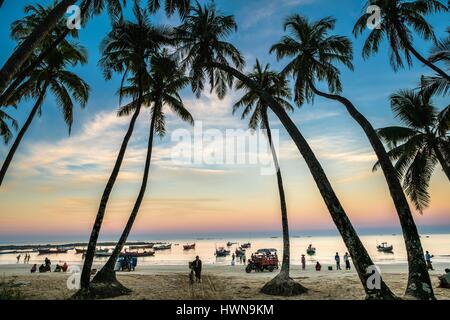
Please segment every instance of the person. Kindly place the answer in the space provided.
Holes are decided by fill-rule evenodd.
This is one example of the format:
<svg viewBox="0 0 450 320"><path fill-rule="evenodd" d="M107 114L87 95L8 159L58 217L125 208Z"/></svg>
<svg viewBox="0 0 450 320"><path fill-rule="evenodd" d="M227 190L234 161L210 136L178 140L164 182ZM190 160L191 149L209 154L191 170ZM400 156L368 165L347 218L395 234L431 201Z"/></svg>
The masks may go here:
<svg viewBox="0 0 450 320"><path fill-rule="evenodd" d="M37 270L37 264L34 264L31 269L30 271L31 273L35 273Z"/></svg>
<svg viewBox="0 0 450 320"><path fill-rule="evenodd" d="M62 271L62 267L58 264L57 263L54 271L55 272L61 272Z"/></svg>
<svg viewBox="0 0 450 320"><path fill-rule="evenodd" d="M240 263L242 264L243 262L243 256L241 253L239 256Z"/></svg>
<svg viewBox="0 0 450 320"><path fill-rule="evenodd" d="M425 258L427 266L428 269L430 270L434 270L433 268L431 258L432 260L433 255L432 255L427 251L426 250Z"/></svg>
<svg viewBox="0 0 450 320"><path fill-rule="evenodd" d="M132 271L135 271L135 269L137 265L137 257L133 256L131 259L131 265Z"/></svg>
<svg viewBox="0 0 450 320"><path fill-rule="evenodd" d="M235 261L235 253L233 253L232 256L232 261Z"/></svg>
<svg viewBox="0 0 450 320"><path fill-rule="evenodd" d="M450 289L450 269L446 268L445 270L445 274L438 277L439 281L440 281L439 286L441 288L445 288Z"/></svg>
<svg viewBox="0 0 450 320"><path fill-rule="evenodd" d="M64 272L67 272L68 268L68 265L65 261L62 267L62 271Z"/></svg>
<svg viewBox="0 0 450 320"><path fill-rule="evenodd" d="M346 252L344 256L345 266L346 270L350 270L351 268L350 262L349 259L350 258L348 252Z"/></svg>
<svg viewBox="0 0 450 320"><path fill-rule="evenodd" d="M243 263L245 266L246 262L246 256L244 253L243 258Z"/></svg>
<svg viewBox="0 0 450 320"><path fill-rule="evenodd" d="M341 270L340 263L340 257L337 251L335 257L336 264L336 268L337 270Z"/></svg>
<svg viewBox="0 0 450 320"><path fill-rule="evenodd" d="M50 267L51 265L51 263L50 258L49 260L47 256L45 259L45 265L46 267Z"/></svg>
<svg viewBox="0 0 450 320"><path fill-rule="evenodd" d="M199 258L199 256L196 256L196 258L193 262L193 268L195 275L196 280L199 282L201 282L201 276L202 266L202 262Z"/></svg>
<svg viewBox="0 0 450 320"><path fill-rule="evenodd" d="M302 270L305 270L306 266L306 261L305 256L306 255L302 254L301 261L302 266Z"/></svg>
<svg viewBox="0 0 450 320"><path fill-rule="evenodd" d="M321 271L321 265L317 260L315 268L316 270L317 271Z"/></svg>
<svg viewBox="0 0 450 320"><path fill-rule="evenodd" d="M16 258L17 258L17 263L19 263L21 257L20 253Z"/></svg>

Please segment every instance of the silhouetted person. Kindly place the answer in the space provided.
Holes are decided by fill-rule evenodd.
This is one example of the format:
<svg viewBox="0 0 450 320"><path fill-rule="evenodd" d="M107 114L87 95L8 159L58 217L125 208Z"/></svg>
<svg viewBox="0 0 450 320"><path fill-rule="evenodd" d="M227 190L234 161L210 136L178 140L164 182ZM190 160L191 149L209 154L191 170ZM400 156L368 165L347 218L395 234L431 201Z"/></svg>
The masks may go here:
<svg viewBox="0 0 450 320"><path fill-rule="evenodd" d="M425 258L427 266L428 269L430 270L434 270L433 268L431 258L432 260L433 255L432 255L427 251L426 250Z"/></svg>
<svg viewBox="0 0 450 320"><path fill-rule="evenodd" d="M315 268L316 270L317 271L321 271L321 265L317 260Z"/></svg>
<svg viewBox="0 0 450 320"><path fill-rule="evenodd" d="M302 270L305 270L306 266L306 261L305 256L306 255L302 254L301 261L302 266Z"/></svg>
<svg viewBox="0 0 450 320"><path fill-rule="evenodd" d="M340 257L337 251L335 257L336 264L336 268L337 270L341 270L340 263Z"/></svg>
<svg viewBox="0 0 450 320"><path fill-rule="evenodd" d="M193 268L195 275L196 280L199 282L201 282L201 276L202 266L202 262L199 258L199 256L196 256L196 258L193 262Z"/></svg>
<svg viewBox="0 0 450 320"><path fill-rule="evenodd" d="M344 258L345 266L346 270L350 270L351 268L350 262L349 259L350 257L348 253L346 252L344 256Z"/></svg>

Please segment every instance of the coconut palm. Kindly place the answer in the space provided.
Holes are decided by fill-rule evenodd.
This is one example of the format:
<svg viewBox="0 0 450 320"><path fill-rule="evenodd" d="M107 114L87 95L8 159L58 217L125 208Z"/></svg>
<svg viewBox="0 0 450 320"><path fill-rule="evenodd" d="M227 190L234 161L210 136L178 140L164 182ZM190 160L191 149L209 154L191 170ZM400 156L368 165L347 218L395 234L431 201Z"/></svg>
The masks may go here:
<svg viewBox="0 0 450 320"><path fill-rule="evenodd" d="M164 8L167 15L168 16L169 16L173 15L176 10L179 14L181 18L182 18L186 17L189 13L190 12L191 0L165 0L165 4ZM148 3L149 8L150 12L154 13L159 10L162 1L158 0L149 0Z"/></svg>
<svg viewBox="0 0 450 320"><path fill-rule="evenodd" d="M8 114L4 109L7 109L3 107L0 107L0 135L6 145L9 142L13 135L11 128L16 129L18 128L17 123L17 121L9 115Z"/></svg>
<svg viewBox="0 0 450 320"><path fill-rule="evenodd" d="M236 88L244 91L244 95L234 106L233 113L242 108L242 120L250 115L249 128L255 130L259 127L266 130L268 140L276 170L281 211L283 238L283 257L281 269L279 274L262 288L262 292L286 296L290 296L303 293L307 290L301 285L290 278L290 245L287 208L281 171L278 158L276 152L272 139L272 135L268 117L268 104L251 88L247 87L245 83L238 81ZM269 65L262 66L257 60L252 72L246 76L259 85L264 91L272 96L287 111L293 111L293 107L288 100L292 99L288 81L284 77L273 71L271 71Z"/></svg>
<svg viewBox="0 0 450 320"><path fill-rule="evenodd" d="M122 73L122 79L121 88L126 82L135 83L137 87L137 91L133 99L133 103L135 106L128 129L124 138L113 169L103 193L91 234L86 254L80 283L82 290L77 294L81 297L89 293L89 286L91 270L95 252L96 245L109 198L113 187L118 176L127 146L132 134L137 119L144 101L144 95L148 74L147 70L150 58L159 51L162 46L170 42L168 36L170 31L165 27L159 27L151 25L147 12L135 4L134 9L134 13L135 21L118 22L114 23L112 31L106 37L102 43L102 57L100 61L100 65L103 69L104 75L107 80L111 79L113 72ZM122 93L123 89L118 91Z"/></svg>
<svg viewBox="0 0 450 320"><path fill-rule="evenodd" d="M22 97L30 97L36 99L35 104L18 134L8 153L0 171L0 187L20 143L30 126L36 115L42 113L42 106L49 91L56 99L57 104L63 114L64 120L69 128L69 135L73 121L73 114L74 102L78 103L82 108L86 105L89 93L89 86L79 77L68 69L79 64L85 64L87 61L87 54L85 48L73 43L65 43L57 48L34 72L32 77L18 89L12 99L15 105Z"/></svg>
<svg viewBox="0 0 450 320"><path fill-rule="evenodd" d="M227 36L237 27L233 16L224 16L216 11L214 4L209 4L203 7L198 4L192 8L190 15L184 20L183 24L176 29L175 36L178 41L177 53L182 61L190 70L193 90L199 95L204 88L204 83L207 78L212 90L216 90L219 97L223 97L235 78L243 83L266 101L268 106L277 116L293 140L306 163L326 204L332 218L344 240L352 257L355 266L368 298L376 298L387 299L395 297L383 281L380 289L370 289L366 284L370 274L366 274L367 268L373 265L372 261L363 245L338 199L323 169L306 140L280 104L269 94L264 91L259 85L243 74L240 70L243 66L244 60L238 50L230 43L226 41Z"/></svg>
<svg viewBox="0 0 450 320"><path fill-rule="evenodd" d="M344 106L350 115L361 127L365 133L380 163L382 169L398 214L403 233L408 254L409 274L407 293L422 299L434 298L430 280L423 256L423 252L418 232L412 216L410 208L397 175L384 147L375 130L370 123L356 108L351 101L340 95L342 88L339 69L333 63L340 63L352 70L352 44L348 38L342 36L328 35L329 31L335 28L335 19L329 17L313 22L302 16L296 14L287 18L284 25L285 30L291 32L271 48L271 52L276 52L278 60L287 57L292 58L281 72L286 75L292 75L295 79L295 99L297 103L313 102L315 95L339 102ZM317 88L317 83L322 81L326 83L329 93L321 91Z"/></svg>
<svg viewBox="0 0 450 320"><path fill-rule="evenodd" d="M390 146L389 156L392 161L396 161L395 167L399 175L403 180L403 187L417 209L421 212L428 206L430 199L428 188L431 177L436 166L439 163L450 182L450 141L449 137L450 123L450 105L439 112L433 104L429 93L410 90L401 90L390 97L392 109L395 115L406 126L394 126L377 129L379 136ZM380 166L378 161L373 169L375 170Z"/></svg>
<svg viewBox="0 0 450 320"><path fill-rule="evenodd" d="M4 0L0 0L0 8L1 8L4 2Z"/></svg>
<svg viewBox="0 0 450 320"><path fill-rule="evenodd" d="M30 59L35 51L46 38L50 34L54 31L58 24L66 24L64 17L69 6L76 4L78 0L62 0L54 4L46 14L41 16L40 22L33 26L30 33L19 44L0 70L0 93L3 94L10 82L16 80L10 87L9 93L16 88L25 78L31 74L35 67L40 63L71 33L75 32L74 29L65 28L58 35L53 42L52 46L50 46L44 51L26 68L22 68ZM91 15L95 15L100 13L106 8L113 19L121 16L122 7L121 2L125 3L125 0L83 0L81 3L81 11L82 21L85 23ZM7 96L0 97L0 106L8 100Z"/></svg>
<svg viewBox="0 0 450 320"><path fill-rule="evenodd" d="M366 5L365 9L372 5L378 6L381 13L381 21L379 27L372 30L367 38L363 47L362 56L366 58L375 53L378 52L380 44L384 37L388 40L390 52L390 62L395 71L405 66L404 59L409 67L412 65L412 60L411 55L430 68L442 77L450 81L450 76L431 61L422 56L414 47L413 42L413 31L426 40L436 40L432 26L425 19L425 15L438 12L447 12L447 6L436 0L417 0L413 1L399 0L369 0ZM367 28L367 23L370 18L371 14L365 10L363 15L359 18L354 27L353 33L356 37L364 32Z"/></svg>
<svg viewBox="0 0 450 320"><path fill-rule="evenodd" d="M140 208L146 189L149 175L154 133L162 138L166 132L164 107L169 108L172 112L183 120L193 124L194 120L189 112L184 106L182 99L179 95L179 91L189 84L190 80L178 66L174 61L164 56L152 58L151 70L146 84L148 88L143 97L143 104L151 109L151 115L150 128L145 166L141 187L137 198L125 228L112 254L109 258L107 262L94 278L92 284L96 285L101 284L120 289L118 290L107 290L109 296L124 293L123 287L117 282L114 269L117 260L126 242ZM127 116L135 112L137 105L133 102L122 107L119 111L118 116ZM133 82L131 86L122 89L122 95L134 96L138 90L137 83Z"/></svg>

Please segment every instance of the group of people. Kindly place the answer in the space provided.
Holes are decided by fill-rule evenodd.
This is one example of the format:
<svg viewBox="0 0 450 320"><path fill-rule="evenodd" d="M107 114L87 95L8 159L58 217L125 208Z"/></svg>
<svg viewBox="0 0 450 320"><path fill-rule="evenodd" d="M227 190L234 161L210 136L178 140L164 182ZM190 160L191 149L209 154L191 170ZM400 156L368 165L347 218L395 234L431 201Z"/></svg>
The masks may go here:
<svg viewBox="0 0 450 320"><path fill-rule="evenodd" d="M350 259L348 252L346 252L343 258L345 263L345 269L347 270L351 270ZM341 266L340 265L341 259L338 252L336 252L336 254L334 258L336 263L336 268L337 270L341 270ZM305 270L306 268L306 259L304 254L302 254L301 257L301 262L302 270ZM317 261L315 266L315 270L317 271L321 271L322 266L321 265L319 262L320 261Z"/></svg>
<svg viewBox="0 0 450 320"><path fill-rule="evenodd" d="M24 261L23 260L24 264L29 263L31 257L30 254L25 254ZM15 258L17 259L17 263L19 263L21 258L21 254L20 254Z"/></svg>
<svg viewBox="0 0 450 320"><path fill-rule="evenodd" d="M238 258L240 263L240 264L244 264L244 266L246 262L246 258L245 254L241 254L237 255L234 253L232 255L232 259L231 264L234 266L237 261Z"/></svg>
<svg viewBox="0 0 450 320"><path fill-rule="evenodd" d="M38 269L37 264L33 264L33 265L30 271L32 273L37 273L35 272L39 271L39 273L51 272L51 260L46 257L43 264L40 265ZM54 270L54 272L67 272L69 266L68 265L65 261L64 264L61 265L57 264Z"/></svg>

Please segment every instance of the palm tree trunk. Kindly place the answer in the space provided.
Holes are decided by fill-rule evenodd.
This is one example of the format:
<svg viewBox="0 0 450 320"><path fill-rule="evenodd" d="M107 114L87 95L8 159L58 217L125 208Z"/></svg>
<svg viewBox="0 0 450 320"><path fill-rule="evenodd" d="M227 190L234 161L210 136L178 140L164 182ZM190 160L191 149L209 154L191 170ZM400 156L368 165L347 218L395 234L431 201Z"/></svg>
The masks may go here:
<svg viewBox="0 0 450 320"><path fill-rule="evenodd" d="M140 112L142 101L142 93L140 91L135 112L132 117L126 134L123 141L114 166L113 170L104 190L100 203L97 215L94 223L89 242L86 254L80 281L81 290L80 295L83 296L84 292L82 291L88 291L91 273L91 270L95 253L97 241L110 195L120 170L121 166L128 144L133 132L137 118Z"/></svg>
<svg viewBox="0 0 450 320"><path fill-rule="evenodd" d="M449 181L450 181L450 159L445 159L439 147L434 147L434 149L436 156L444 171Z"/></svg>
<svg viewBox="0 0 450 320"><path fill-rule="evenodd" d="M382 169L398 214L405 242L408 258L409 271L408 284L406 293L420 299L434 299L434 296L429 275L425 264L424 255L418 231L405 195L395 170L383 145L376 132L370 123L354 106L349 100L338 95L328 94L317 90L312 83L310 85L314 93L325 98L337 101L344 105L351 116L361 127L365 133L378 159Z"/></svg>
<svg viewBox="0 0 450 320"><path fill-rule="evenodd" d="M155 122L155 113L153 113L151 121L148 143L148 146L142 182L139 193L125 228L112 254L109 258L107 262L99 272L95 276L92 282L95 283L106 283L111 284L117 281L114 269L117 260L126 242L138 213L145 194L149 175L152 152L154 132Z"/></svg>
<svg viewBox="0 0 450 320"><path fill-rule="evenodd" d="M42 24L38 25L33 31L15 50L0 70L0 92L3 92L8 84L19 71L22 66L31 55L34 49L38 47L39 43L50 33L64 15L68 7L76 2L76 0L61 0L48 15Z"/></svg>
<svg viewBox="0 0 450 320"><path fill-rule="evenodd" d="M47 83L43 89L28 117L25 123L19 132L10 150L7 155L3 164L0 171L0 187L2 184L8 169L16 152L19 145L32 122L37 112L41 106L44 99L47 88Z"/></svg>
<svg viewBox="0 0 450 320"><path fill-rule="evenodd" d="M395 299L395 295L390 290L382 279L379 288L366 285L371 281L371 274L367 273L369 267L374 265L364 246L358 236L345 211L335 193L321 165L306 140L292 121L284 109L280 106L276 100L264 91L250 79L239 71L229 66L218 63L211 63L210 66L220 69L232 75L244 83L258 93L267 103L280 120L293 140L306 163L313 177L332 218L346 245L351 256L357 272L366 293L366 298L371 299Z"/></svg>
<svg viewBox="0 0 450 320"><path fill-rule="evenodd" d="M8 87L0 96L0 106L6 105L8 101L14 93L17 87L34 71L36 67L56 49L67 36L71 31L69 28L65 28L63 33L60 34L47 49L40 53L36 59L31 62L31 64L24 69L18 72L13 81ZM81 11L81 16L85 15L90 4L91 4L92 0L87 0L83 4Z"/></svg>
<svg viewBox="0 0 450 320"><path fill-rule="evenodd" d="M407 44L407 49L421 62L430 68L449 82L450 82L450 76L444 71L438 67L430 61L422 56L419 52L417 52L413 46L409 44L409 41Z"/></svg>

